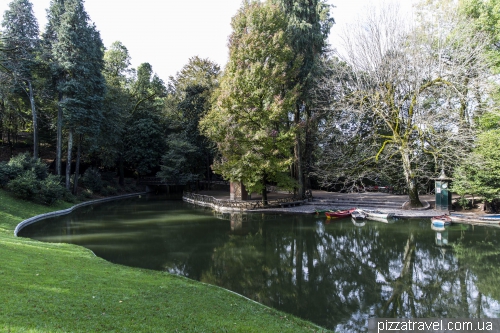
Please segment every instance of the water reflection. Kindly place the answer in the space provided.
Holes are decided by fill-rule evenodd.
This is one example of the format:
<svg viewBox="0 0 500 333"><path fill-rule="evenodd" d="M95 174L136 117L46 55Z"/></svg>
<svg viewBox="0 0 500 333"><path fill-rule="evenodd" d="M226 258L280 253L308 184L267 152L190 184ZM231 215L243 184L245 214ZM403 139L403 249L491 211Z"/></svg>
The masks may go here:
<svg viewBox="0 0 500 333"><path fill-rule="evenodd" d="M433 230L429 220L397 221L391 224L368 221L361 227L349 219L337 220L328 224L324 219L313 216L262 214L219 214L178 202L168 202L151 198L95 206L61 218L48 220L23 230L22 235L49 241L74 243L84 245L103 258L120 264L162 270L225 287L262 303L312 321L320 325L342 332L361 332L365 330L366 320L372 317L497 317L500 313L498 282L500 275L500 253L498 241L498 229L477 227L452 226L442 230Z"/></svg>

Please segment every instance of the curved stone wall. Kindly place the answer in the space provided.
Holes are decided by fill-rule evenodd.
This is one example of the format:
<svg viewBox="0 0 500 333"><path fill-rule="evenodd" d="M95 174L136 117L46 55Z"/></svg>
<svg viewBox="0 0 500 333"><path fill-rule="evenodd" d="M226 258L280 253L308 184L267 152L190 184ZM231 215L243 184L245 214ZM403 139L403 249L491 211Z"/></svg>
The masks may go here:
<svg viewBox="0 0 500 333"><path fill-rule="evenodd" d="M78 208L90 205L95 204L127 198L137 196L144 195L148 192L142 192L138 193L135 193L117 196L94 200L80 203L71 207L67 209L46 213L34 216L19 223L16 227L13 234L17 237L20 230L26 226L41 220L51 217L63 215L68 214Z"/></svg>

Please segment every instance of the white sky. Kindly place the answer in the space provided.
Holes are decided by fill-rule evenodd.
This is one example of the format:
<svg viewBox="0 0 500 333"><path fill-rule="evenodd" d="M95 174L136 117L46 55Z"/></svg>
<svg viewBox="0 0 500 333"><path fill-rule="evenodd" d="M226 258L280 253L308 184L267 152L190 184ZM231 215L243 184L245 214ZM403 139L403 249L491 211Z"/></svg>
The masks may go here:
<svg viewBox="0 0 500 333"><path fill-rule="evenodd" d="M240 6L242 0L147 0L135 1L113 0L85 0L85 9L101 34L104 44L107 48L115 41L121 41L127 48L132 58L132 67L136 68L140 63L149 62L158 76L166 82L171 75L175 75L187 62L189 58L196 55L202 58L208 58L224 67L228 57L227 40L231 31L230 22ZM369 9L370 5L381 0L328 0L328 3L335 5L332 12L337 24L333 26L329 44L335 45L337 40L336 35L337 31L342 31L342 26L354 20L365 11ZM41 31L45 28L47 22L46 11L50 4L50 0L31 0ZM8 8L9 0L0 0L0 9L2 20L4 11ZM409 4L413 0L398 0L403 4Z"/></svg>

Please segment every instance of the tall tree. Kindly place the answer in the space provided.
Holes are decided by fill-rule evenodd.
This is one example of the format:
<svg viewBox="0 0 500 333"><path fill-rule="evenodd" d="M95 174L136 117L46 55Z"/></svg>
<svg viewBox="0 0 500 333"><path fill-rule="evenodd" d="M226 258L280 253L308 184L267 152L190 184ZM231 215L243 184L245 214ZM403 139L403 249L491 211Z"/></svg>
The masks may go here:
<svg viewBox="0 0 500 333"><path fill-rule="evenodd" d="M105 138L102 134L99 138L99 156L105 167L117 163L120 185L124 185L124 159L123 157L125 148L123 140L123 136L125 132L125 127L131 114L131 105L133 101L130 92L130 82L133 71L130 67L130 62L131 58L127 49L122 43L117 41L113 43L109 49L105 52L104 60L105 64L103 73L106 80L107 87L103 110L105 121L102 126L102 132L106 134Z"/></svg>
<svg viewBox="0 0 500 333"><path fill-rule="evenodd" d="M167 139L167 153L162 158L162 169L158 176L170 181L184 183L196 181L203 178L210 179L211 175L210 167L212 163L214 152L213 146L205 136L200 133L199 126L200 119L204 116L210 107L210 96L216 86L220 69L218 65L207 59L202 59L198 57L192 57L176 76L170 78L169 89L169 94L167 102L167 116L170 121L169 127L170 133Z"/></svg>
<svg viewBox="0 0 500 333"><path fill-rule="evenodd" d="M162 112L164 108L166 92L166 88L163 82L153 71L152 66L148 63L142 63L137 70L137 75L131 84L131 94L132 102L130 106L131 110L131 114L127 120L124 136L124 158L136 171L140 176L149 174L159 169L161 157L165 152L166 125Z"/></svg>
<svg viewBox="0 0 500 333"><path fill-rule="evenodd" d="M2 57L1 65L12 77L13 83L19 86L26 94L29 99L33 122L33 157L37 158L39 145L37 111L35 101L34 82L34 69L36 65L36 58L39 48L39 35L38 24L33 12L32 3L28 0L14 0L9 5L9 9L5 11L2 23L4 44L4 57Z"/></svg>
<svg viewBox="0 0 500 333"><path fill-rule="evenodd" d="M70 182L73 141L73 136L76 135L78 150L75 178L75 187L76 187L79 168L80 148L84 137L93 138L98 136L102 119L102 102L105 91L105 82L102 75L103 63L103 45L99 33L88 17L81 0L66 0L64 4L64 11L59 18L59 25L55 30L57 37L51 48L53 61L57 63L60 81L58 83L57 88L62 97L59 103L63 112L65 125L68 132L68 147L66 173L66 186L69 190Z"/></svg>
<svg viewBox="0 0 500 333"><path fill-rule="evenodd" d="M43 58L45 62L49 64L52 78L52 87L54 92L57 96L57 102L55 105L57 106L56 127L56 157L55 166L57 175L61 175L62 148L63 140L62 136L63 126L63 112L61 102L63 96L61 91L57 85L64 83L64 72L56 58L56 54L54 50L53 46L57 44L59 39L58 34L61 23L61 17L65 11L65 0L51 0L50 6L47 12L47 16L48 22L42 37L43 53Z"/></svg>
<svg viewBox="0 0 500 333"><path fill-rule="evenodd" d="M286 173L292 161L290 149L293 145L294 127L289 125L288 111L297 103L298 86L290 87L290 82L295 81L299 72L300 58L296 57L290 45L290 37L286 30L288 22L282 10L270 2L261 3L257 1L245 2L232 21L233 31L229 40L230 57L220 81L220 85L215 92L215 98L211 109L201 122L203 133L216 143L221 156L214 163L214 170L230 181L242 181L249 191L262 192L263 203L267 205L266 182L273 181L288 188L292 185Z"/></svg>
<svg viewBox="0 0 500 333"><path fill-rule="evenodd" d="M310 91L314 89L315 78L321 75L321 66L318 65L322 57L326 54L328 46L327 40L334 20L330 15L330 7L325 0L272 0L279 5L286 14L288 23L287 30L291 38L291 46L296 58L302 60L299 72L294 81L288 83L289 89L299 84L298 94L294 108L289 111L293 116L295 126L297 130L294 144L295 161L294 159L295 175L298 182L298 192L301 197L305 194L307 176L310 171L314 140L314 134L317 124L316 120L313 116L316 106Z"/></svg>

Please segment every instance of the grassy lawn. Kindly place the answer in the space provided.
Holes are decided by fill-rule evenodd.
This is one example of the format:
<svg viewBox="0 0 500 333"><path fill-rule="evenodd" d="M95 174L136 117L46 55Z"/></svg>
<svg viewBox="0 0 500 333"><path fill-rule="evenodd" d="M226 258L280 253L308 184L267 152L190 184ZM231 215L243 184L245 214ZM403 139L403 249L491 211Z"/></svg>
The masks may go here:
<svg viewBox="0 0 500 333"><path fill-rule="evenodd" d="M67 244L51 244L13 236L13 232L17 224L26 218L53 210L68 208L71 204L62 203L54 207L47 207L14 199L0 189L0 332L135 332L310 332L322 332L326 331L310 323L255 303L222 289L161 272L133 268L112 264L93 255L91 251L81 247Z"/></svg>

